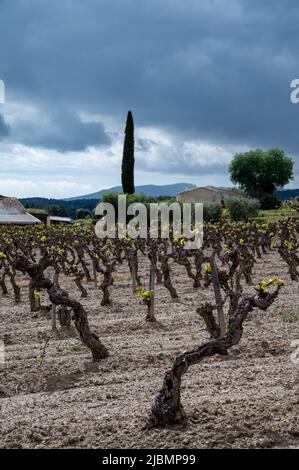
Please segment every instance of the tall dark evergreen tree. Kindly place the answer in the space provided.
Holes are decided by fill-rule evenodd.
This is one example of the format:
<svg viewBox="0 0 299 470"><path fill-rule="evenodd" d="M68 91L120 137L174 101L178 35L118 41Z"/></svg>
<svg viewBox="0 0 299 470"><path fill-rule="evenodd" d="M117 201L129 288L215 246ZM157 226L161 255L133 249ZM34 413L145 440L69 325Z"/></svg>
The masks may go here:
<svg viewBox="0 0 299 470"><path fill-rule="evenodd" d="M129 111L127 117L125 132L124 146L123 148L122 171L122 184L123 192L128 194L132 194L135 192L134 181L134 165L135 161L134 156L134 126L133 117L131 111Z"/></svg>

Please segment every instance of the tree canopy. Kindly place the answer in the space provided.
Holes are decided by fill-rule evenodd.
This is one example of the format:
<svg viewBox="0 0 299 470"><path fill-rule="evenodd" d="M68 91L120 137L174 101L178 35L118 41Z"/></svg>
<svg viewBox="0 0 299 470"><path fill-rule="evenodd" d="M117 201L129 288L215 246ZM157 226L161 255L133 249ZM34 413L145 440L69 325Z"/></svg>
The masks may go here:
<svg viewBox="0 0 299 470"><path fill-rule="evenodd" d="M265 151L261 149L257 149L235 155L229 167L231 181L239 186L243 190L247 192L251 196L260 198L264 194L273 194L275 190L284 186L293 178L293 159L285 155L284 151L278 148L272 148Z"/></svg>
<svg viewBox="0 0 299 470"><path fill-rule="evenodd" d="M91 218L92 216L92 214L90 210L85 208L78 208L76 212L76 218L79 219Z"/></svg>

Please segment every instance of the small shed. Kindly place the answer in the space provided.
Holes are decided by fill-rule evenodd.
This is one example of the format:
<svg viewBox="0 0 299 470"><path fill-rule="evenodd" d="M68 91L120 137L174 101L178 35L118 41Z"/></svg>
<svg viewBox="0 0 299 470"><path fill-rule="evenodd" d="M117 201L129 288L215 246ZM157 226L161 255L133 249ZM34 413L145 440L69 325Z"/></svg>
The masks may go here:
<svg viewBox="0 0 299 470"><path fill-rule="evenodd" d="M49 217L49 212L47 209L39 208L26 208L27 212L37 218L43 223L46 225L47 225L47 221Z"/></svg>
<svg viewBox="0 0 299 470"><path fill-rule="evenodd" d="M27 212L23 205L19 202L17 198L11 197L0 196L0 225L27 225L38 224L42 222L32 215Z"/></svg>
<svg viewBox="0 0 299 470"><path fill-rule="evenodd" d="M72 218L68 217L54 216L51 215L49 218L49 223L52 224L68 224L72 223Z"/></svg>

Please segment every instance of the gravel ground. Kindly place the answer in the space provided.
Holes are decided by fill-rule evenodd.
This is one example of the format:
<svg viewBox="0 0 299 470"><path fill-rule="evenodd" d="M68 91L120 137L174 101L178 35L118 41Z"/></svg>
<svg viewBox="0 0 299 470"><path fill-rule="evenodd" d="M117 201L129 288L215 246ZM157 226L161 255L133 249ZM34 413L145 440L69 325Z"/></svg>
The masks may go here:
<svg viewBox="0 0 299 470"><path fill-rule="evenodd" d="M275 303L266 312L255 310L245 323L243 338L230 358L214 357L190 368L184 378L182 388L182 401L189 419L188 427L145 430L146 420L153 400L162 383L165 372L170 368L176 356L208 339L204 324L195 311L200 302L210 299L211 291L202 288L195 290L182 267L174 266L172 278L180 297L179 302L172 302L164 286L157 286L156 299L156 324L145 323L146 307L131 293L130 282L125 266L121 266L115 275L115 285L111 288L112 304L108 307L100 307L102 292L87 284L88 296L82 302L88 313L91 326L108 349L111 356L95 366L91 363L89 351L77 345L79 341L75 333L60 331L56 334L51 333L51 322L44 313L32 314L29 309L26 279L18 278L22 289L22 303L15 306L11 290L7 296L0 296L0 337L5 338L6 364L0 370L0 447L5 448L190 448L272 448L299 447L299 369L291 361L291 341L299 337L299 321L290 321L299 310L298 284L289 279L286 267L276 253L266 255L255 264L254 283L266 275L280 275L287 283ZM74 298L79 299L79 294L71 280L63 279L62 284ZM252 292L253 286L245 286L245 292ZM46 293L42 294L42 303L47 304ZM144 275L147 271L144 261L141 269ZM43 352L48 336L50 338L43 358Z"/></svg>

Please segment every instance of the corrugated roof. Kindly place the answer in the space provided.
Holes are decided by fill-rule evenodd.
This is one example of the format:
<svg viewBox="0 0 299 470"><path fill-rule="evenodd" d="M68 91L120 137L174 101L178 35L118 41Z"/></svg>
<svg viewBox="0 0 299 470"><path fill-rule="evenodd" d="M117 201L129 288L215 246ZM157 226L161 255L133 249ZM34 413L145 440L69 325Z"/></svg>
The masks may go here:
<svg viewBox="0 0 299 470"><path fill-rule="evenodd" d="M69 223L72 222L72 219L68 217L54 216L50 216L50 220L52 221L63 222Z"/></svg>
<svg viewBox="0 0 299 470"><path fill-rule="evenodd" d="M32 224L41 223L41 221L35 217L27 213L26 210L20 202L15 198L0 196L0 224Z"/></svg>

